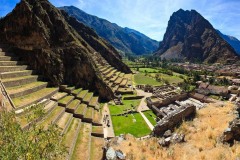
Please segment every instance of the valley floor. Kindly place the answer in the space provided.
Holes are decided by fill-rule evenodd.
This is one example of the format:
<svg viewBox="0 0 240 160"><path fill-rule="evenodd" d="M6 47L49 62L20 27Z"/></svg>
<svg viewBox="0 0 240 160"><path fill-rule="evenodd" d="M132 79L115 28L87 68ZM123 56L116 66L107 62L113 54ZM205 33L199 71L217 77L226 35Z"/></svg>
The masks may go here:
<svg viewBox="0 0 240 160"><path fill-rule="evenodd" d="M196 118L192 121L187 121L183 123L180 127L176 129L176 132L183 133L186 135L184 143L171 145L169 148L163 148L158 145L156 138L152 138L144 140L140 140L133 137L131 135L127 135L127 140L116 146L112 146L116 149L120 149L127 155L127 159L155 160L159 159L180 160L197 159L195 160L203 159L201 160L207 159L215 160L221 159L234 160L238 157L240 157L240 142L236 143L231 147L227 145L221 143L220 138L224 130L228 127L228 123L233 120L235 116L233 112L233 104L226 102L222 108L220 104L210 104L206 107L198 111Z"/></svg>

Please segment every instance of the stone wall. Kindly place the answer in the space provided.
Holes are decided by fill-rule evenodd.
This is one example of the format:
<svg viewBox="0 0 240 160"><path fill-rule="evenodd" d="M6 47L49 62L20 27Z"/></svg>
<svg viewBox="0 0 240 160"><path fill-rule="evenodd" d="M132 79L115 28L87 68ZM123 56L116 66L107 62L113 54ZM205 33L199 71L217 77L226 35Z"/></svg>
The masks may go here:
<svg viewBox="0 0 240 160"><path fill-rule="evenodd" d="M160 100L156 102L151 102L150 98L149 100L148 98L147 103L148 107L150 107L151 109L152 105L154 105L159 108L165 106L166 106L176 101L179 101L184 99L187 98L188 94L187 96L187 93L181 93L183 94L175 95L175 96Z"/></svg>
<svg viewBox="0 0 240 160"><path fill-rule="evenodd" d="M176 126L184 120L182 119L184 119L191 116L195 114L196 110L196 106L190 105L186 105L188 106L182 106L174 113L165 118L161 119L158 123L154 128L152 135L153 133L153 135L158 137L163 135L165 131L170 130L168 129L173 130L175 126Z"/></svg>

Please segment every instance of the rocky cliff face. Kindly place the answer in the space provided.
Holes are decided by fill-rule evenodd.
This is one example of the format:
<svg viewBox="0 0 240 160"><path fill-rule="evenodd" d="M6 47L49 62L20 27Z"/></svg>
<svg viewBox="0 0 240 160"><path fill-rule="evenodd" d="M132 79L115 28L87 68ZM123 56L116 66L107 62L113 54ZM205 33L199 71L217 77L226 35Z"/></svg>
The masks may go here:
<svg viewBox="0 0 240 160"><path fill-rule="evenodd" d="M111 46L101 39L97 39L95 34L91 29L81 25L82 31L87 31L86 36L92 37L96 38L95 42L98 42L97 46L91 47L91 39L84 40L85 37L79 34L65 19L62 13L46 0L21 0L21 1L12 12L2 19L0 21L0 41L6 43L13 45L18 52L17 53L25 60L29 62L33 69L39 70L46 78L50 80L51 84L56 86L62 84L66 84L80 86L92 90L94 90L99 93L101 98L107 99L111 98L113 94L111 90L103 81L99 75L92 57L95 52L97 52L98 48L105 48L100 50L101 54L97 53L99 57L106 54L114 58L106 60L113 60L123 68L117 67L122 71L127 73L131 70L121 62L118 54Z"/></svg>
<svg viewBox="0 0 240 160"><path fill-rule="evenodd" d="M132 29L127 28L123 28L119 26L104 19L102 19L92 15L90 15L77 8L73 6L68 6L70 7L61 7L60 9L66 11L69 15L74 17L81 22L88 26L92 28L96 31L98 35L105 39L109 42L116 48L126 53L133 53L137 55L151 53L157 50L158 46L158 42L154 40L153 40L141 33Z"/></svg>
<svg viewBox="0 0 240 160"><path fill-rule="evenodd" d="M197 12L195 10L187 11L181 9L174 13L170 18L166 32L163 41L160 43L159 50L155 53L163 58L170 59L184 59L192 61L196 60L209 63L220 62L225 62L229 58L235 58L236 54L234 50L226 41L221 38L211 24L203 17Z"/></svg>
<svg viewBox="0 0 240 160"><path fill-rule="evenodd" d="M65 17L66 21L77 31L79 35L81 35L88 44L92 46L91 47L101 54L101 56L105 58L108 62L109 64L113 66L117 69L119 70L123 70L125 73L129 73L132 71L121 61L121 57L113 46L108 43L103 39L98 36L95 32L95 31L88 27L78 21L73 17L68 16L68 14L64 11L62 11L62 13Z"/></svg>

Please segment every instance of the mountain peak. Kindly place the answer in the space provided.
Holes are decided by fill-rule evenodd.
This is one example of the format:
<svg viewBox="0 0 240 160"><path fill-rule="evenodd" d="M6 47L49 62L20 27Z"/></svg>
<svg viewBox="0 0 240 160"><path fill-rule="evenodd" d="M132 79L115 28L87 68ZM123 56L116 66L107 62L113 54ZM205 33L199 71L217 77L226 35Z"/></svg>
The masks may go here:
<svg viewBox="0 0 240 160"><path fill-rule="evenodd" d="M168 25L163 41L160 44L159 49L156 54L164 58L171 59L186 59L191 61L198 60L210 63L225 61L230 57L236 56L236 54L232 47L218 35L216 31L210 23L200 14L194 10L188 11L190 10L185 11L181 9L171 15Z"/></svg>

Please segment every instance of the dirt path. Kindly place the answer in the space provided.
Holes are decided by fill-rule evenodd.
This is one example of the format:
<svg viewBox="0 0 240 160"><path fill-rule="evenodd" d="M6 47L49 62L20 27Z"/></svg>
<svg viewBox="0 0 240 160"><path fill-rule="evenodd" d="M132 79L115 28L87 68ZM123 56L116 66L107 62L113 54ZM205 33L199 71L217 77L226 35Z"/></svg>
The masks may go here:
<svg viewBox="0 0 240 160"><path fill-rule="evenodd" d="M150 110L148 107L146 102L145 101L147 97L151 97L152 95L152 93L148 93L143 91L144 90L140 90L136 89L138 97L139 96L144 96L144 98L142 98L140 103L137 109L137 111L145 111Z"/></svg>
<svg viewBox="0 0 240 160"><path fill-rule="evenodd" d="M104 138L109 138L107 137L111 138L109 137L115 137L114 131L111 118L110 113L108 106L108 105L106 102L104 106L103 105L102 120L104 134ZM110 126L108 128L107 123L108 119L109 121ZM109 117L105 119L105 120L104 122L104 117L108 116L106 117Z"/></svg>

